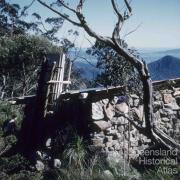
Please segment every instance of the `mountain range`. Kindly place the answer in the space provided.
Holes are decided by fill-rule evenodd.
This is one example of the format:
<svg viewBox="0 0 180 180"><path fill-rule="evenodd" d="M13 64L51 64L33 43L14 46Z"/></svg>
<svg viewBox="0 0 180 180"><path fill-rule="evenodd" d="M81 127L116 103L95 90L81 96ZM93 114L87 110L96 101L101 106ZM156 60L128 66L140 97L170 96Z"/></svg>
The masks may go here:
<svg viewBox="0 0 180 180"><path fill-rule="evenodd" d="M173 56L168 55L156 61L149 63L148 65L152 80L163 80L176 78L180 77L180 58L177 58Z"/></svg>
<svg viewBox="0 0 180 180"><path fill-rule="evenodd" d="M163 50L154 50L150 49L152 50L139 50L139 53L141 57L145 60L148 65L150 72L152 80L156 81L157 80L162 80L175 78L180 77L180 49L175 49L167 50L169 49ZM82 58L77 60L75 63L75 67L82 69L82 76L90 80L94 79L100 72L100 71L96 66L96 62L97 62L96 58L92 56L92 57L86 55L86 53L82 51L82 56L88 56L86 58L90 63L86 62L88 61L83 61Z"/></svg>

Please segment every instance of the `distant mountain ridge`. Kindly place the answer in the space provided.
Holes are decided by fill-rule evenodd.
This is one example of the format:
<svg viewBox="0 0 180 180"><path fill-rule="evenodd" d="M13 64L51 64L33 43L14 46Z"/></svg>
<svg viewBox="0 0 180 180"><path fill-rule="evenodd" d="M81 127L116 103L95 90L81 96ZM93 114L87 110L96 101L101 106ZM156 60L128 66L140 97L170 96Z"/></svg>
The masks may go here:
<svg viewBox="0 0 180 180"><path fill-rule="evenodd" d="M168 55L156 61L149 63L148 65L152 80L164 80L169 79L176 78L180 77L180 59L173 56Z"/></svg>
<svg viewBox="0 0 180 180"><path fill-rule="evenodd" d="M158 53L164 53L168 54L175 53L180 53L180 49L179 48L177 49L173 49L161 51L156 52Z"/></svg>
<svg viewBox="0 0 180 180"><path fill-rule="evenodd" d="M154 51L150 51L144 52L141 50L140 54L143 58L148 64L151 76L153 80L163 80L180 77L180 49L163 49L165 50ZM96 68L96 64L97 60L96 57L92 56L86 54L85 50L83 50L79 55L80 57L84 57L84 59L83 58L79 58L75 61L75 65L76 67L81 69L82 71L81 73L83 77L88 79L91 80L95 79L98 74L101 73L100 69ZM71 58L73 59L74 55L75 56L74 52L71 52ZM87 59L90 63L84 60L85 59Z"/></svg>

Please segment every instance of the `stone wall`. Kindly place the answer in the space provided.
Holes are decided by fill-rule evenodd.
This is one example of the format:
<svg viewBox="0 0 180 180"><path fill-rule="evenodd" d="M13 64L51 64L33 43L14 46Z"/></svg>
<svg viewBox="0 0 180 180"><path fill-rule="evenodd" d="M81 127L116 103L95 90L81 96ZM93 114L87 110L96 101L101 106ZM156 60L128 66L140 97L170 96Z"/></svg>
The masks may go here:
<svg viewBox="0 0 180 180"><path fill-rule="evenodd" d="M146 148L151 144L151 140L147 138L138 132L129 122L126 118L131 118L138 123L143 126L144 121L143 112L143 105L140 99L137 95L134 94L129 96L123 96L121 95L103 99L92 103L92 110L91 121L90 125L91 131L92 148L95 150L100 150L108 154L117 153L127 159L135 158ZM153 85L155 90L153 95L154 99L153 105L154 107L154 116L156 125L166 133L175 139L180 142L180 86L179 80L175 80L171 81L167 81L155 82Z"/></svg>
<svg viewBox="0 0 180 180"><path fill-rule="evenodd" d="M124 89L123 87L115 87L117 88L101 89L89 89L82 91L72 92L66 93L61 95L61 112L58 116L62 125L63 121L70 124L82 135L85 135L90 141L90 146L92 151L96 152L96 151L104 153L107 155L115 154L116 157L126 159L135 159L145 149L151 144L151 140L139 133L128 120L129 117L134 121L144 127L144 118L142 101L136 94L128 95L123 95ZM154 99L153 105L154 107L154 116L156 125L162 129L166 133L180 142L180 78L175 80L163 81L153 83L154 91L153 95Z"/></svg>

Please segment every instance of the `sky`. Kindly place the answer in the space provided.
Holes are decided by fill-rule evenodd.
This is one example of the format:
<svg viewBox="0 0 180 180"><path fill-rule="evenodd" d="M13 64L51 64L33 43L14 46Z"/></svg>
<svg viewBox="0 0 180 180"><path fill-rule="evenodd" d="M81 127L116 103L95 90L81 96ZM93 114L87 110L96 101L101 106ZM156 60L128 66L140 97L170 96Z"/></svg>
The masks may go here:
<svg viewBox="0 0 180 180"><path fill-rule="evenodd" d="M143 48L165 48L169 49L180 48L180 0L132 0L131 4L133 11L133 16L126 22L120 35L120 36L125 38L130 47ZM115 14L113 11L110 0L86 0L84 7L83 12L89 25L99 34L107 36L111 36L113 29L117 19ZM62 29L60 29L58 36L60 37L64 37L68 36L67 31L72 28L80 32L80 36L75 41L77 46L86 47L92 46L88 41L94 42L94 39L89 37L86 33L79 28L73 26L69 23L65 23ZM29 10L31 12L37 12L43 17L57 16L51 12L36 1ZM8 0L14 3L18 3L22 6L26 5L32 1L30 0ZM119 4L119 9L122 9L124 7L123 0L116 0ZM77 0L69 0L68 2L73 6L76 4ZM127 36L125 35L137 28L139 28L134 32ZM50 0L43 0L46 2L50 2ZM73 38L69 36L69 38Z"/></svg>

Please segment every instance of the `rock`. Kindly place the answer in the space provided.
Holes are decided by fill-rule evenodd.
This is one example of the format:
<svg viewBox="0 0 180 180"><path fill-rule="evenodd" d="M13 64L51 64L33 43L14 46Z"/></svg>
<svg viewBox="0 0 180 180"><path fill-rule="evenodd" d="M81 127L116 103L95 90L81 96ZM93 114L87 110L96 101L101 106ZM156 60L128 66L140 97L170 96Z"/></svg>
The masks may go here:
<svg viewBox="0 0 180 180"><path fill-rule="evenodd" d="M80 99L86 99L88 97L88 93L80 93L79 98Z"/></svg>
<svg viewBox="0 0 180 180"><path fill-rule="evenodd" d="M128 103L122 102L124 103L116 104L115 107L115 111L118 113L122 113L127 114L129 110L129 108L127 104Z"/></svg>
<svg viewBox="0 0 180 180"><path fill-rule="evenodd" d="M106 106L104 106L105 117L109 120L111 120L115 114L115 111L113 106L109 103L106 108Z"/></svg>
<svg viewBox="0 0 180 180"><path fill-rule="evenodd" d="M140 100L138 99L134 99L133 104L135 107L138 107Z"/></svg>
<svg viewBox="0 0 180 180"><path fill-rule="evenodd" d="M170 122L170 119L165 117L161 119L162 121L166 123L166 122Z"/></svg>
<svg viewBox="0 0 180 180"><path fill-rule="evenodd" d="M116 96L114 96L113 100L110 102L115 105L118 101L118 97Z"/></svg>
<svg viewBox="0 0 180 180"><path fill-rule="evenodd" d="M111 140L110 142L106 142L105 146L106 144L106 147L112 147L113 145Z"/></svg>
<svg viewBox="0 0 180 180"><path fill-rule="evenodd" d="M103 173L104 180L105 179L110 180L114 180L114 177L112 173L108 170L104 170Z"/></svg>
<svg viewBox="0 0 180 180"><path fill-rule="evenodd" d="M119 151L121 148L120 144L115 144L115 146L114 147L116 151Z"/></svg>
<svg viewBox="0 0 180 180"><path fill-rule="evenodd" d="M5 135L15 134L14 133L16 132L17 128L16 124L17 118L18 117L14 117L10 120L7 120L3 122L3 124L2 129Z"/></svg>
<svg viewBox="0 0 180 180"><path fill-rule="evenodd" d="M94 133L93 137L96 138L105 138L104 132L102 131L98 133Z"/></svg>
<svg viewBox="0 0 180 180"><path fill-rule="evenodd" d="M104 138L93 138L92 140L92 144L95 146L104 147L105 146L104 143Z"/></svg>
<svg viewBox="0 0 180 180"><path fill-rule="evenodd" d="M164 125L164 127L168 130L172 128L172 125L170 123L166 122Z"/></svg>
<svg viewBox="0 0 180 180"><path fill-rule="evenodd" d="M51 147L51 138L48 138L46 142L46 146L49 150Z"/></svg>
<svg viewBox="0 0 180 180"><path fill-rule="evenodd" d="M173 102L172 102L168 104L164 104L164 107L167 108L171 109L175 111L180 110L180 108L175 101Z"/></svg>
<svg viewBox="0 0 180 180"><path fill-rule="evenodd" d="M166 117L173 116L175 114L172 109L164 108L163 109L159 109L161 110L159 111L162 117Z"/></svg>
<svg viewBox="0 0 180 180"><path fill-rule="evenodd" d="M139 98L136 94L132 94L129 96L133 99L139 99Z"/></svg>
<svg viewBox="0 0 180 180"><path fill-rule="evenodd" d="M144 114L143 111L143 106L142 105L138 108L132 108L133 113L138 120L142 121L143 119Z"/></svg>
<svg viewBox="0 0 180 180"><path fill-rule="evenodd" d="M40 151L36 151L36 155L38 159L42 159L43 156L41 152Z"/></svg>
<svg viewBox="0 0 180 180"><path fill-rule="evenodd" d="M131 138L130 141L131 146L138 146L138 140L135 138Z"/></svg>
<svg viewBox="0 0 180 180"><path fill-rule="evenodd" d="M61 161L58 159L54 159L53 166L56 168L60 168L61 166Z"/></svg>
<svg viewBox="0 0 180 180"><path fill-rule="evenodd" d="M173 102L174 100L174 99L171 94L163 94L163 100L165 104L168 104Z"/></svg>
<svg viewBox="0 0 180 180"><path fill-rule="evenodd" d="M178 105L180 106L180 96L178 96L175 98Z"/></svg>
<svg viewBox="0 0 180 180"><path fill-rule="evenodd" d="M128 103L130 107L133 107L134 106L133 99L131 98L129 98Z"/></svg>
<svg viewBox="0 0 180 180"><path fill-rule="evenodd" d="M162 100L162 96L160 92L158 91L154 91L153 94L154 99L160 101Z"/></svg>
<svg viewBox="0 0 180 180"><path fill-rule="evenodd" d="M107 142L111 142L113 140L113 136L106 136L106 138L105 138Z"/></svg>
<svg viewBox="0 0 180 180"><path fill-rule="evenodd" d="M180 88L173 88L174 91L173 96L176 96L174 97L179 96L180 96Z"/></svg>
<svg viewBox="0 0 180 180"><path fill-rule="evenodd" d="M154 110L155 112L159 110L161 107L162 109L163 104L162 101L155 101L153 104Z"/></svg>
<svg viewBox="0 0 180 180"><path fill-rule="evenodd" d="M105 131L106 135L116 135L117 134L117 130L116 129L112 130L113 129L109 128Z"/></svg>
<svg viewBox="0 0 180 180"><path fill-rule="evenodd" d="M36 163L35 168L36 166L37 171L43 171L45 167L45 166L42 161L37 160Z"/></svg>
<svg viewBox="0 0 180 180"><path fill-rule="evenodd" d="M161 90L159 91L163 94L172 94L173 92L173 90L167 89L163 89L165 90Z"/></svg>
<svg viewBox="0 0 180 180"><path fill-rule="evenodd" d="M103 105L108 105L109 103L109 99L102 99L101 101Z"/></svg>
<svg viewBox="0 0 180 180"><path fill-rule="evenodd" d="M113 125L111 123L106 121L100 120L99 121L95 121L93 122L94 128L100 131L103 131L111 127Z"/></svg>
<svg viewBox="0 0 180 180"><path fill-rule="evenodd" d="M119 145L119 141L117 140L113 140L112 142L112 146L115 146Z"/></svg>
<svg viewBox="0 0 180 180"><path fill-rule="evenodd" d="M105 106L100 102L95 102L97 103L92 103L92 119L96 120L100 120L104 118L103 110L103 106Z"/></svg>

